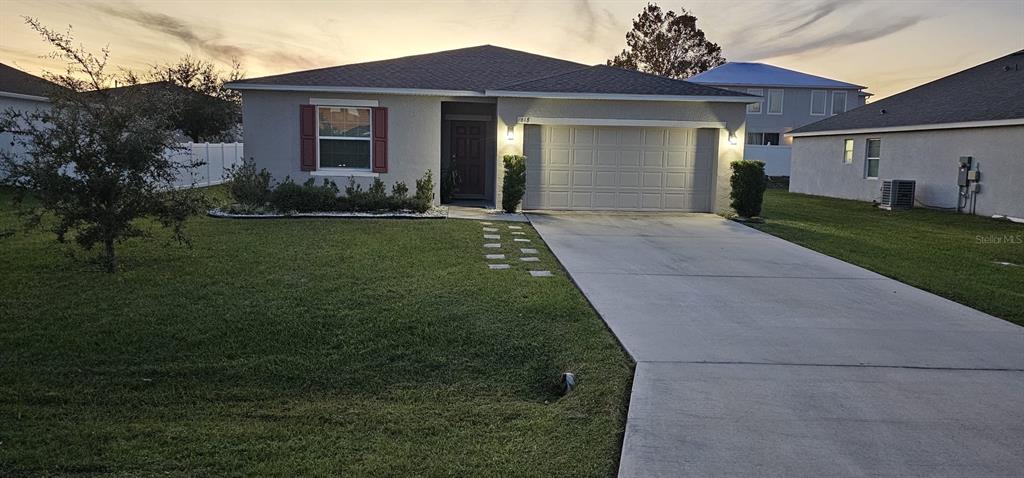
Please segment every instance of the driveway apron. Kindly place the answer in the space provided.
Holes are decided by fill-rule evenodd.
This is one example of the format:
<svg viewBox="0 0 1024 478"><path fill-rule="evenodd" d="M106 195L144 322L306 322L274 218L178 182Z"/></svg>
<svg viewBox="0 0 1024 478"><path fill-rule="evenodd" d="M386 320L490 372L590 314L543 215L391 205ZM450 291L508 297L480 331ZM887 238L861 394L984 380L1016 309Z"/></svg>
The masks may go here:
<svg viewBox="0 0 1024 478"><path fill-rule="evenodd" d="M535 228L637 363L619 473L623 477L740 476L1020 476L1024 463L1024 328L838 260L712 215L631 215L588 213L530 214Z"/></svg>

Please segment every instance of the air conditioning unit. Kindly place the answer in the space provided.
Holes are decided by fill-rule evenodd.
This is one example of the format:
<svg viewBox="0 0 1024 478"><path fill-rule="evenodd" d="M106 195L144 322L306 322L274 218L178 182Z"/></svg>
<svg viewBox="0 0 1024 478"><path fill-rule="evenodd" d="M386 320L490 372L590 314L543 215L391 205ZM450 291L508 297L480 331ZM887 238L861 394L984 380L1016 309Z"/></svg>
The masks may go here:
<svg viewBox="0 0 1024 478"><path fill-rule="evenodd" d="M888 210L905 210L913 208L915 200L915 195L916 181L912 180L902 180L895 179L882 181L882 196L880 208Z"/></svg>

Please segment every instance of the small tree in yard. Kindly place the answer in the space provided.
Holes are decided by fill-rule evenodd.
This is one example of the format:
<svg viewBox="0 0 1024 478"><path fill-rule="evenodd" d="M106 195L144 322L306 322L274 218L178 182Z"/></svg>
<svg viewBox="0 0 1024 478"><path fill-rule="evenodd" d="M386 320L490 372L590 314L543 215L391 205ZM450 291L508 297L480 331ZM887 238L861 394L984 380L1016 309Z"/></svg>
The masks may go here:
<svg viewBox="0 0 1024 478"><path fill-rule="evenodd" d="M525 191L526 183L526 157L519 155L506 155L503 157L504 169L502 207L505 212L512 213L516 212L518 206L521 201Z"/></svg>
<svg viewBox="0 0 1024 478"><path fill-rule="evenodd" d="M200 166L200 161L174 159L167 153L180 148L175 141L172 120L168 115L170 99L146 90L128 91L113 95L103 90L113 86L115 78L131 86L134 80L131 74L116 78L106 72L109 53L105 48L98 57L74 45L71 35L50 30L34 19L26 18L26 22L54 48L53 57L64 61L69 65L65 75L46 74L47 79L60 86L51 92L49 109L21 112L10 109L0 114L0 130L12 132L28 154L23 157L5 156L0 159L0 177L16 189L18 200L29 194L38 200L38 206L29 211L29 225L38 225L48 213L56 219L54 231L61 242L71 239L86 250L102 245L101 259L107 271L114 272L118 265L116 245L131 237L147 237L148 232L139 225L139 219L149 218L170 229L177 240L188 243L183 228L185 220L206 206L205 196L193 189L175 189L173 185L180 169Z"/></svg>
<svg viewBox="0 0 1024 478"><path fill-rule="evenodd" d="M730 180L731 191L730 195L731 201L730 205L739 216L749 218L759 216L762 209L763 199L767 184L767 179L764 172L764 163L760 161L740 160L742 161L733 161L730 165L732 172Z"/></svg>

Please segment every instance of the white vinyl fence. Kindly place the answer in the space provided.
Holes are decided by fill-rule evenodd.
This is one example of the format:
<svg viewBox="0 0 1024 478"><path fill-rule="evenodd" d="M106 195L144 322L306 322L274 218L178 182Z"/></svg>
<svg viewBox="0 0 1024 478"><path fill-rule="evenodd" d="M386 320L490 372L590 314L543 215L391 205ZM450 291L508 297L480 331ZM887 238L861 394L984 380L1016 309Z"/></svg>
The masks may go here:
<svg viewBox="0 0 1024 478"><path fill-rule="evenodd" d="M170 152L173 157L178 158L184 163L190 158L199 160L205 163L201 166L181 171L175 185L180 188L192 186L210 186L223 183L226 170L242 162L243 152L243 143L182 143L183 150Z"/></svg>

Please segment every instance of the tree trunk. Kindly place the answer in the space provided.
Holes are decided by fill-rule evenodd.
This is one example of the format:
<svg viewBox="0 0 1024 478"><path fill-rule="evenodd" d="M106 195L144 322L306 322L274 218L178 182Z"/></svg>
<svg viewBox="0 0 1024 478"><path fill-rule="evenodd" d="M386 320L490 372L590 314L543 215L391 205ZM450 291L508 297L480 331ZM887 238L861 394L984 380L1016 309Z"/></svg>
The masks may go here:
<svg viewBox="0 0 1024 478"><path fill-rule="evenodd" d="M114 245L114 238L108 238L104 240L105 248L105 263L107 272L112 273L116 272L117 266L117 262Z"/></svg>

